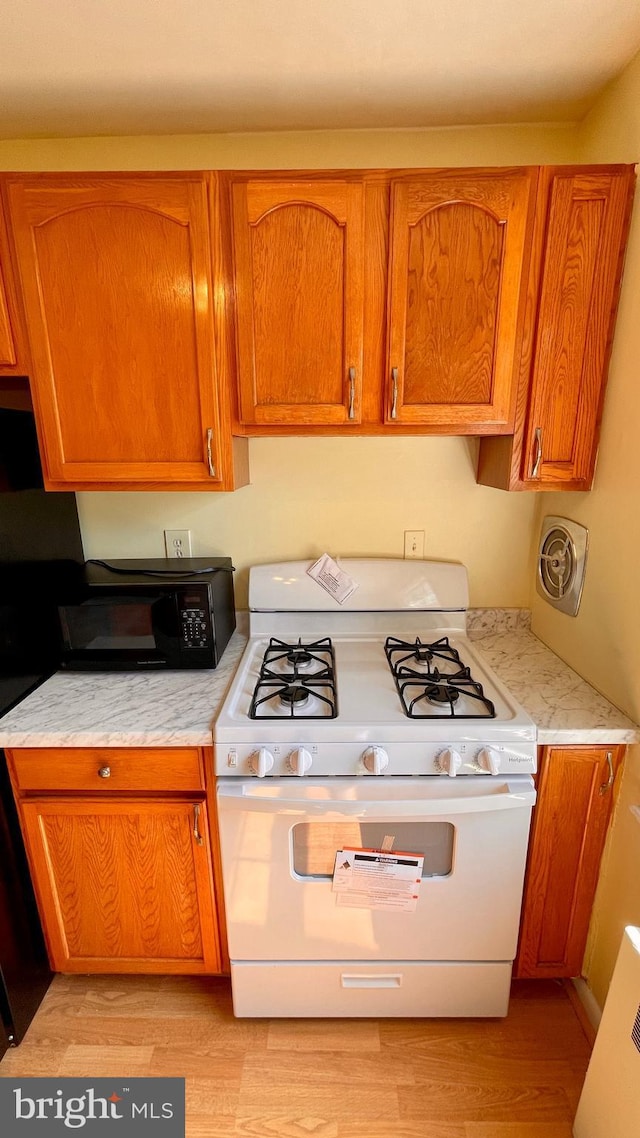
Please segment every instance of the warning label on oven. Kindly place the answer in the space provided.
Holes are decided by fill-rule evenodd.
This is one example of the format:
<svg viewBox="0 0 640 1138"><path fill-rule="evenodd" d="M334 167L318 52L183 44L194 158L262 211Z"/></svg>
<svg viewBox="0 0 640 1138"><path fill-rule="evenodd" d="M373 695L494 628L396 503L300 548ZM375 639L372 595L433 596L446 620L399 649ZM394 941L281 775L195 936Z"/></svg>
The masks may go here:
<svg viewBox="0 0 640 1138"><path fill-rule="evenodd" d="M332 890L337 894L336 903L340 905L378 910L405 912L415 911L422 877L424 855L404 852L353 848L348 847L336 852Z"/></svg>

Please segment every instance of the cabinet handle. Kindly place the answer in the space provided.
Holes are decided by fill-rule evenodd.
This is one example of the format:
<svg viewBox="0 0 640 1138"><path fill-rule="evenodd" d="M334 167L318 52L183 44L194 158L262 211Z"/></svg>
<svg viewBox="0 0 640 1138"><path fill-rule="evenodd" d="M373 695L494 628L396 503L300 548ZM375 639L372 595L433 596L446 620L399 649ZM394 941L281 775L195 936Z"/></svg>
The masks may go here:
<svg viewBox="0 0 640 1138"><path fill-rule="evenodd" d="M349 367L349 395L348 418L352 421L355 417L355 410L354 406L355 396L355 389L356 369L353 367Z"/></svg>
<svg viewBox="0 0 640 1138"><path fill-rule="evenodd" d="M212 450L213 446L213 428L209 427L206 433L207 456L209 473L212 478L216 478L216 472L214 463Z"/></svg>
<svg viewBox="0 0 640 1138"><path fill-rule="evenodd" d="M203 845L203 838L199 830L199 820L201 807L200 804L194 804L194 812L193 835L198 845Z"/></svg>
<svg viewBox="0 0 640 1138"><path fill-rule="evenodd" d="M536 478L538 475L540 465L542 458L542 427L536 427L534 434L535 456L531 472L531 478Z"/></svg>
<svg viewBox="0 0 640 1138"><path fill-rule="evenodd" d="M398 385L398 368L392 368L392 401L390 417L394 421L397 417L397 407Z"/></svg>
<svg viewBox="0 0 640 1138"><path fill-rule="evenodd" d="M108 766L104 766L98 769L98 774L100 778L106 779L111 776L111 768Z"/></svg>
<svg viewBox="0 0 640 1138"><path fill-rule="evenodd" d="M606 760L608 767L609 773L607 781L600 786L599 791L600 795L605 795L612 787L614 780L614 773L612 752L606 752Z"/></svg>

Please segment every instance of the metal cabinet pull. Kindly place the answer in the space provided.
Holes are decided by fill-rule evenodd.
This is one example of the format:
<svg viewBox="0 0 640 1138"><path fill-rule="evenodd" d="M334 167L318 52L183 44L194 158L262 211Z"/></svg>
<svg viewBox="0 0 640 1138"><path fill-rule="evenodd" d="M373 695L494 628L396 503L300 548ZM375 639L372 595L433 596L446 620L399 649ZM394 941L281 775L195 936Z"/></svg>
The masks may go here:
<svg viewBox="0 0 640 1138"><path fill-rule="evenodd" d="M608 766L609 774L607 781L600 786L599 791L600 795L605 795L612 787L614 780L614 773L612 752L606 752L606 761Z"/></svg>
<svg viewBox="0 0 640 1138"><path fill-rule="evenodd" d="M199 820L201 807L200 804L194 804L193 808L194 812L193 835L198 845L203 845L203 838L199 830Z"/></svg>
<svg viewBox="0 0 640 1138"><path fill-rule="evenodd" d="M111 768L108 766L104 766L98 769L98 774L100 778L106 779L111 776Z"/></svg>
<svg viewBox="0 0 640 1138"><path fill-rule="evenodd" d="M355 410L354 406L355 396L355 389L356 369L353 367L349 367L349 395L348 418L352 421L355 417Z"/></svg>
<svg viewBox="0 0 640 1138"><path fill-rule="evenodd" d="M209 427L206 433L207 456L209 473L212 478L216 478L216 471L214 463L212 450L213 446L213 428Z"/></svg>
<svg viewBox="0 0 640 1138"><path fill-rule="evenodd" d="M397 408L398 386L398 368L392 368L392 403L390 416L393 421L397 418Z"/></svg>
<svg viewBox="0 0 640 1138"><path fill-rule="evenodd" d="M535 452L535 456L531 472L531 477L535 479L538 475L540 465L542 458L542 427L536 427L534 432Z"/></svg>

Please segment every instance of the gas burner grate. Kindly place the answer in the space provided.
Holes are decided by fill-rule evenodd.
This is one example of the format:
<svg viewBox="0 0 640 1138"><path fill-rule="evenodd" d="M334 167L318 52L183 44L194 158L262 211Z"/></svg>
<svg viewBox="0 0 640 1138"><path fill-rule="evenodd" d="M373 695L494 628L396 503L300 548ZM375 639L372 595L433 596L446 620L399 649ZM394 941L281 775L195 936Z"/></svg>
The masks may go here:
<svg viewBox="0 0 640 1138"><path fill-rule="evenodd" d="M470 719L496 717L495 705L485 695L481 684L472 678L469 668L465 666L457 650L450 645L448 636L431 643L424 643L418 638L411 642L388 637L385 643L385 652L405 714L410 718L438 719L443 718ZM462 695L464 708L471 704L471 710L462 710L456 706ZM444 666L454 670L441 671Z"/></svg>
<svg viewBox="0 0 640 1138"><path fill-rule="evenodd" d="M304 644L300 638L296 643L288 643L272 637L265 651L249 712L250 719L294 718L299 719L324 719L337 717L337 700L334 652L330 637Z"/></svg>

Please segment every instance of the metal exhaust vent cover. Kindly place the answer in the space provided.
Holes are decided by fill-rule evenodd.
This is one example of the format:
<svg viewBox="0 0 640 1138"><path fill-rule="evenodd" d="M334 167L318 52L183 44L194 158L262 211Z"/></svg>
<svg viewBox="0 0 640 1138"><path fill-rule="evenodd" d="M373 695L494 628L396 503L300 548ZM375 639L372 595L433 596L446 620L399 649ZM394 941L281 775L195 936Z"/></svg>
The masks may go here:
<svg viewBox="0 0 640 1138"><path fill-rule="evenodd" d="M584 526L565 518L554 516L546 516L543 521L538 553L537 576L537 592L558 610L572 616L577 615L583 589L588 543L588 530Z"/></svg>

